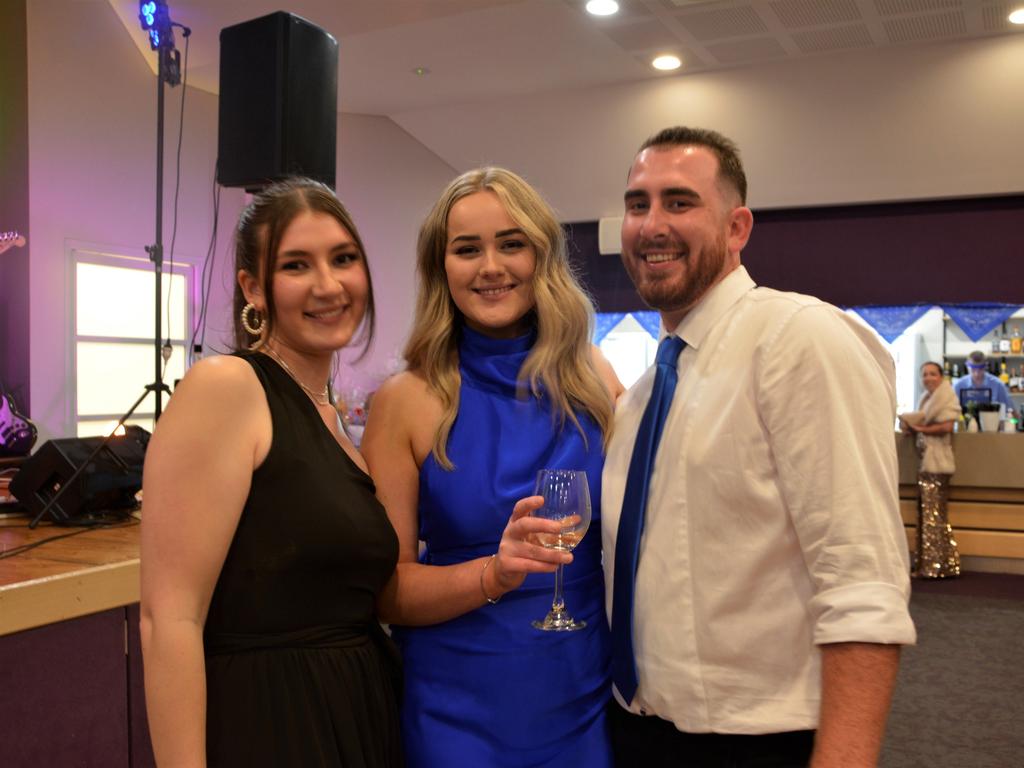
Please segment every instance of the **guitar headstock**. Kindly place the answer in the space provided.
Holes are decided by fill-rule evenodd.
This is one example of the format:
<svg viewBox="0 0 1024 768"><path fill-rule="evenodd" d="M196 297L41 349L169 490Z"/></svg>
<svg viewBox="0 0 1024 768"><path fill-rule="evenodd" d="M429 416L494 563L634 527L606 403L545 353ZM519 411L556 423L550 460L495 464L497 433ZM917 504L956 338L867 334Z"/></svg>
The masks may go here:
<svg viewBox="0 0 1024 768"><path fill-rule="evenodd" d="M26 242L25 237L16 231L10 231L6 232L0 232L0 254L13 247L23 247Z"/></svg>

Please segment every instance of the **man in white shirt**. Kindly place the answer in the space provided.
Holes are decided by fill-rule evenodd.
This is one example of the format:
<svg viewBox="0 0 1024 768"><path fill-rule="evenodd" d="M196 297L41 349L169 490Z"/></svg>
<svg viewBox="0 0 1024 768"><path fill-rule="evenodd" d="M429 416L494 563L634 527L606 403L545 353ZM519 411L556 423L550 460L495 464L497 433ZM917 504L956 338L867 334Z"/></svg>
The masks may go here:
<svg viewBox="0 0 1024 768"><path fill-rule="evenodd" d="M907 608L909 589L907 543L898 510L893 361L871 333L836 308L811 297L756 287L739 260L753 226L744 173L734 143L712 131L672 127L644 143L629 172L622 229L622 260L645 304L660 311L664 335L682 338L683 350L664 378L678 378L666 399L644 503L633 499L634 443L643 443L645 410L663 395L653 367L620 399L603 477L602 524L608 615L612 624L616 705L610 709L617 761L620 766L801 766L854 768L876 765L902 644L913 644L916 635Z"/></svg>

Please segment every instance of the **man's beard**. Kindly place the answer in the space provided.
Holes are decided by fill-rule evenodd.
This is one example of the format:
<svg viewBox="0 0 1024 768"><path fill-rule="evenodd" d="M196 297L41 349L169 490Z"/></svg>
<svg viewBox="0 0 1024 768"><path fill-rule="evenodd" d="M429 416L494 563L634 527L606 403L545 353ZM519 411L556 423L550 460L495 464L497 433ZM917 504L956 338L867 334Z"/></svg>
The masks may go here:
<svg viewBox="0 0 1024 768"><path fill-rule="evenodd" d="M688 309L694 305L720 277L728 255L725 233L721 233L714 243L703 248L695 260L691 251L682 257L686 268L685 275L648 273L635 257L629 256L623 259L625 267L641 298L650 308L663 312L672 312ZM644 250L649 244L641 244L637 250Z"/></svg>

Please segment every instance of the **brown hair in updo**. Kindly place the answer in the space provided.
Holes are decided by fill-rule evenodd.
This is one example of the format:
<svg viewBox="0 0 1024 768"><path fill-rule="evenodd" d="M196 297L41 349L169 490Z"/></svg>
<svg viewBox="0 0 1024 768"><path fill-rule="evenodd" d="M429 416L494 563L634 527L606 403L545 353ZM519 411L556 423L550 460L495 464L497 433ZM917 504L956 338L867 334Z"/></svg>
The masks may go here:
<svg viewBox="0 0 1024 768"><path fill-rule="evenodd" d="M305 177L294 177L275 183L256 195L242 213L234 236L235 274L241 269L259 280L266 302L266 325L258 343L263 343L271 334L275 322L274 300L272 288L274 260L283 235L296 216L304 212L322 213L330 216L348 231L358 248L366 275L368 292L366 309L361 327L363 335L363 355L372 340L375 324L375 309L372 284L362 240L348 211L329 187L320 182ZM241 311L248 302L236 281L233 302L233 324L235 349L248 349L254 339L241 325Z"/></svg>

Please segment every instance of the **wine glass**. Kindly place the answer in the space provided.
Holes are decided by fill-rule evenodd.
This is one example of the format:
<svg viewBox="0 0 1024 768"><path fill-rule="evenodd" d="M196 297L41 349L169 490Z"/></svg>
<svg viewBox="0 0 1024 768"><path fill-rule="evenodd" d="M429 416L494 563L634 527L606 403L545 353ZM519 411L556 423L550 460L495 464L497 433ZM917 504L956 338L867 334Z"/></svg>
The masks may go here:
<svg viewBox="0 0 1024 768"><path fill-rule="evenodd" d="M535 535L535 540L544 547L567 551L573 550L587 532L591 519L591 506L588 483L585 470L570 470L543 469L538 472L534 495L544 496L544 505L533 512L533 516L562 521L564 525L559 533L544 533ZM574 620L566 610L562 593L564 564L559 563L556 570L554 593L551 609L543 620L535 620L531 624L538 629L549 631L572 631L584 628L587 622Z"/></svg>

